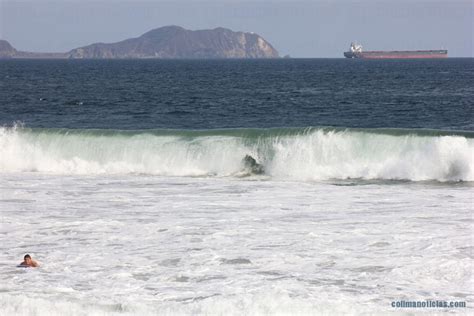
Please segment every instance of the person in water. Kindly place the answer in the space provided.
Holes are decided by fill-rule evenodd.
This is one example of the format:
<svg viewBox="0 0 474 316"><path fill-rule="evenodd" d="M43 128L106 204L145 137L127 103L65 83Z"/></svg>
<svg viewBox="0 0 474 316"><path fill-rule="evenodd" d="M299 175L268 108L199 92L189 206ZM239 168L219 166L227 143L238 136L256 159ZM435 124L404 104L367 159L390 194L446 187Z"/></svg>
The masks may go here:
<svg viewBox="0 0 474 316"><path fill-rule="evenodd" d="M265 172L264 169L263 165L259 164L252 156L248 155L246 155L243 159L243 163L245 168L249 171L254 174L262 174Z"/></svg>
<svg viewBox="0 0 474 316"><path fill-rule="evenodd" d="M27 267L39 267L39 264L35 261L33 260L29 254L27 254L24 256L24 260L20 265L20 266Z"/></svg>

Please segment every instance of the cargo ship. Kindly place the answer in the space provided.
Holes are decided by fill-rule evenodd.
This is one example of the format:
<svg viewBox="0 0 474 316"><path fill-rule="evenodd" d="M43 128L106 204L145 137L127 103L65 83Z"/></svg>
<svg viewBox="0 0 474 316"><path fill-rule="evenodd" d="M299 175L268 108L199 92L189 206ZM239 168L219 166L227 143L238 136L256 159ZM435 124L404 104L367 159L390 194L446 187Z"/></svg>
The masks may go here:
<svg viewBox="0 0 474 316"><path fill-rule="evenodd" d="M347 58L375 59L416 59L439 58L445 58L449 55L447 50L426 50L404 51L363 51L361 45L355 43L351 43L350 51L344 52L344 56Z"/></svg>

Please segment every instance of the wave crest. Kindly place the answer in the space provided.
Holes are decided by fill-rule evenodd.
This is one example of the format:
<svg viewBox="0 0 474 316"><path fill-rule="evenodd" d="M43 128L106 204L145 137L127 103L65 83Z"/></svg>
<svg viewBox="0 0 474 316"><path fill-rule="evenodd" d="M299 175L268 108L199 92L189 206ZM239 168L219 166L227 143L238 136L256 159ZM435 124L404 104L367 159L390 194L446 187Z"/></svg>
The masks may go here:
<svg viewBox="0 0 474 316"><path fill-rule="evenodd" d="M65 174L111 174L134 173L174 176L233 176L241 174L244 164L242 160L246 155L250 155L263 165L266 175L273 178L305 181L354 178L365 179L461 181L473 181L474 149L474 140L464 135L446 135L384 132L367 130L305 129L206 131L138 131L132 132L116 131L49 129L29 129L22 127L0 127L0 172L39 172Z"/></svg>

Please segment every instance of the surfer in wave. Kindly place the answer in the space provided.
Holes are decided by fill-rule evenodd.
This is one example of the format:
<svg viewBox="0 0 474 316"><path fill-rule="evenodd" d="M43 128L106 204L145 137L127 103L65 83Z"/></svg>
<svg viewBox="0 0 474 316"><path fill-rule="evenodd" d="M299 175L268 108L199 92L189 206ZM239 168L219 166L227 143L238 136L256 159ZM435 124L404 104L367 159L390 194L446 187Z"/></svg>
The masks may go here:
<svg viewBox="0 0 474 316"><path fill-rule="evenodd" d="M248 155L246 155L243 159L243 163L246 170L253 174L262 174L264 173L264 169L263 165L259 164L252 156Z"/></svg>
<svg viewBox="0 0 474 316"><path fill-rule="evenodd" d="M18 267L39 267L39 264L34 260L33 260L29 254L26 254L24 257L24 261L18 265L20 266Z"/></svg>

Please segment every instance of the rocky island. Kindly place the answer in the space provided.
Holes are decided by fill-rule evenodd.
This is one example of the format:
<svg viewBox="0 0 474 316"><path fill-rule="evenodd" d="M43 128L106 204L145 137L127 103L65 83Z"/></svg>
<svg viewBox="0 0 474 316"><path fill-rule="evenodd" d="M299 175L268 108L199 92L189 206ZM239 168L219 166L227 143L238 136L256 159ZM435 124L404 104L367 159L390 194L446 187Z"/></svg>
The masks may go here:
<svg viewBox="0 0 474 316"><path fill-rule="evenodd" d="M256 33L237 32L224 28L217 28L210 30L201 30L191 31L178 26L164 26L150 31L136 38L127 39L116 43L97 43L74 49L65 53L38 53L17 51L6 40L0 40L0 58L61 58L84 59L141 59L146 58L169 59L209 59L232 58L278 58L279 54L270 43Z"/></svg>

